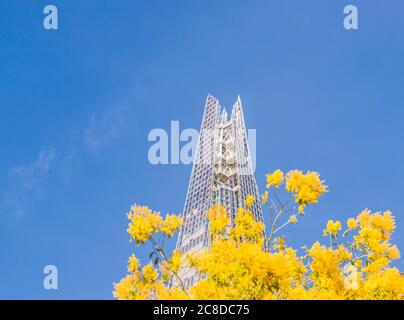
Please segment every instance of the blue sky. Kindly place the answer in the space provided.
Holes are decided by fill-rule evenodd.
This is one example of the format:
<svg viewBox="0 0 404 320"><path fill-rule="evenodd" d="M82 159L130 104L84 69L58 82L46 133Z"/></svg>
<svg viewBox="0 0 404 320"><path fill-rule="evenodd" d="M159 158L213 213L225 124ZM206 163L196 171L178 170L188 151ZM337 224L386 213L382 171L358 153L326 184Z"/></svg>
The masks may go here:
<svg viewBox="0 0 404 320"><path fill-rule="evenodd" d="M318 170L330 189L318 206L309 209L304 219L286 233L289 244L299 246L319 239L327 219L345 219L368 207L374 211L390 209L396 216L398 229L392 241L404 249L404 174L403 85L404 81L403 2L398 0L378 1L200 1L96 1L86 0L52 1L59 9L59 31L47 31L42 27L44 1L2 0L0 4L0 248L0 298L111 299L112 284L125 275L127 258L133 247L128 243L126 213L133 202L145 204L163 212L181 212L191 168L185 165L151 165L147 159L149 131L155 128L169 129L171 120L179 120L181 129L199 127L206 95L211 92L228 108L241 94L247 126L257 130L257 178L262 188L266 173L278 168L287 169ZM343 7L353 3L359 8L359 30L347 31L342 27ZM42 268L49 264L57 265L59 272L59 290L44 291ZM137 255L145 258L148 252L137 250ZM404 270L401 259L396 265Z"/></svg>

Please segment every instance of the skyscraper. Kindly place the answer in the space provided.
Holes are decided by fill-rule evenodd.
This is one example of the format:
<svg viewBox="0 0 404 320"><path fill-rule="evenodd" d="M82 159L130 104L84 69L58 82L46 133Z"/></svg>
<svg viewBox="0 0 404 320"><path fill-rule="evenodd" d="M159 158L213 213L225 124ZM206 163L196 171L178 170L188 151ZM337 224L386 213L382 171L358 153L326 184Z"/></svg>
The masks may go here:
<svg viewBox="0 0 404 320"><path fill-rule="evenodd" d="M222 110L218 100L213 95L208 95L203 116L199 138L183 212L184 223L178 235L176 249L184 253L199 251L208 248L210 243L209 228L209 222L205 213L214 205L224 205L231 216L231 223L233 224L237 209L245 206L244 201L248 193L259 199L259 193L254 174L252 161L248 143L241 101L239 96L233 106L230 119L225 109ZM179 274L187 287L199 280L199 276L192 268L183 268ZM260 201L256 201L249 209L257 221L263 221Z"/></svg>

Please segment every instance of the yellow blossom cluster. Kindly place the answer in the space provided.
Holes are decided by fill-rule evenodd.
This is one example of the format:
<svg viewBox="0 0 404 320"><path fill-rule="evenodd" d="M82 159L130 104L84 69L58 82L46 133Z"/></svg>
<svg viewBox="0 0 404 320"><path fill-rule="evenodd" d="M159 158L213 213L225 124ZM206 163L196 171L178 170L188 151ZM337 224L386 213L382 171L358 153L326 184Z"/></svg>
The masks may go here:
<svg viewBox="0 0 404 320"><path fill-rule="evenodd" d="M310 172L310 171L305 174L299 170L292 170L287 173L286 180L286 191L293 193L296 202L299 203L299 213L303 213L305 207L309 204L313 203L313 204L317 203L320 196L324 194L327 190L327 186L323 184L318 173L316 172Z"/></svg>
<svg viewBox="0 0 404 320"><path fill-rule="evenodd" d="M347 262L352 258L352 254L345 249L345 247L341 245L336 249L326 247L316 242L308 251L308 255L311 259L310 268L311 271L310 278L312 285L311 291L318 295L327 299L332 297L337 292L344 291L344 279L342 274L342 270L340 267L342 263Z"/></svg>
<svg viewBox="0 0 404 320"><path fill-rule="evenodd" d="M130 221L127 231L130 234L131 240L135 240L137 245L142 244L146 241L150 239L154 233L163 232L167 237L172 237L179 228L182 222L181 218L175 215L167 215L165 219L162 218L159 212L154 212L147 207L143 206L133 205L130 212L128 214L128 218Z"/></svg>
<svg viewBox="0 0 404 320"><path fill-rule="evenodd" d="M354 230L358 227L358 224L356 220L352 218L349 218L347 221L347 225L349 229Z"/></svg>
<svg viewBox="0 0 404 320"><path fill-rule="evenodd" d="M234 220L234 226L229 233L234 239L239 240L241 239L245 241L249 241L257 243L263 240L265 225L262 223L255 220L250 211L243 208L239 208L235 219ZM227 210L223 207L222 208L223 210Z"/></svg>
<svg viewBox="0 0 404 320"><path fill-rule="evenodd" d="M278 169L271 174L267 174L266 177L267 182L266 187L269 188L272 186L276 188L279 188L280 184L284 181L284 173L279 169Z"/></svg>
<svg viewBox="0 0 404 320"><path fill-rule="evenodd" d="M217 205L213 207L207 212L207 217L210 222L210 231L212 235L216 235L223 232L226 227L230 222L230 215L229 215L224 207L219 205Z"/></svg>
<svg viewBox="0 0 404 320"><path fill-rule="evenodd" d="M320 178L319 173L310 171L305 174L300 170L292 170L287 173L285 179L285 175L279 168L272 173L266 175L267 182L266 187L268 188L272 187L279 188L282 183L285 182L285 187L286 191L292 193L295 202L298 203L298 213L303 215L305 209L308 204L313 204L317 203L319 198L327 191L327 187ZM262 203L265 204L268 202L268 190L262 196Z"/></svg>
<svg viewBox="0 0 404 320"><path fill-rule="evenodd" d="M128 262L128 272L136 272L138 269L140 265L139 261L134 254L132 254L129 259Z"/></svg>
<svg viewBox="0 0 404 320"><path fill-rule="evenodd" d="M173 236L178 229L182 219L173 215L167 217L163 220L158 213L152 211L146 207L133 206L128 217L130 221L128 230L130 237L140 243L151 240L161 258L154 265L150 263L142 267L138 259L133 254L128 261L128 275L115 285L113 295L119 299L318 299L404 299L404 277L398 269L391 266L391 262L401 256L397 246L390 243L395 227L394 217L390 211L372 213L368 208L354 218L350 218L345 222L329 220L323 234L330 236L331 242L328 246L317 242L302 251L296 250L287 245L284 236L273 238L274 234L289 224L297 224L296 214L285 214L287 206L281 203L278 211L273 212L267 238L264 224L255 220L248 208L239 208L233 222L224 206L216 205L207 212L211 234L209 249L185 255L176 250L167 256L152 236L160 232L166 236ZM318 199L326 190L317 173L310 172L305 175L295 169L286 175L286 188L301 205L316 203ZM184 286L180 274L183 267L196 269L199 274L203 275L202 280L188 287ZM279 178L271 177L270 186L279 187L282 182L279 173L275 173ZM284 215L288 218L279 227L279 221ZM262 203L268 201L268 193L264 202L264 196ZM343 224L348 227L343 230Z"/></svg>
<svg viewBox="0 0 404 320"><path fill-rule="evenodd" d="M167 215L160 227L160 231L162 232L170 238L172 237L179 228L182 222L182 219L175 215L171 214L172 215Z"/></svg>
<svg viewBox="0 0 404 320"><path fill-rule="evenodd" d="M391 235L395 229L395 221L394 217L390 211L372 213L367 209L360 213L357 219L359 222L359 230L356 235L353 235L353 244L356 249L361 252L365 252L368 259L365 264L364 271L370 274L378 273L386 267L390 260L398 259L400 256L400 252L396 246L390 244Z"/></svg>
<svg viewBox="0 0 404 320"><path fill-rule="evenodd" d="M180 252L174 250L170 259L163 261L160 265L158 269L150 263L141 268L138 259L133 255L129 258L128 265L128 270L129 274L123 278L120 282L114 285L114 289L113 296L121 300L130 300L161 299L187 299L188 295L182 290L178 288L173 288L168 285L169 281L175 276L182 265L183 258Z"/></svg>
<svg viewBox="0 0 404 320"><path fill-rule="evenodd" d="M337 237L338 233L338 231L340 231L342 227L341 228L341 223L342 222L338 221L329 220L327 223L326 229L323 230L323 235L325 236L329 235L333 237Z"/></svg>
<svg viewBox="0 0 404 320"><path fill-rule="evenodd" d="M255 201L255 197L253 195L249 194L246 197L245 203L246 207L247 205L248 207L253 205Z"/></svg>

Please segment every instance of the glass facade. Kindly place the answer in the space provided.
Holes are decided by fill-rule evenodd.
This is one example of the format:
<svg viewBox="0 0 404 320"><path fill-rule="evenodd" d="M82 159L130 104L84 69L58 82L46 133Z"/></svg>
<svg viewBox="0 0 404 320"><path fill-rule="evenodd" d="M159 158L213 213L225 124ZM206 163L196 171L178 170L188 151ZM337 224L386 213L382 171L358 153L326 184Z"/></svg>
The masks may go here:
<svg viewBox="0 0 404 320"><path fill-rule="evenodd" d="M248 142L240 96L237 100L232 109L231 117L229 118L225 109L221 110L219 102L214 96L208 95L205 106L198 143L184 207L183 214L184 221L177 240L176 249L183 253L194 252L207 249L210 241L209 232L209 223L205 213L214 205L219 204L225 206L230 214L232 225L238 208L243 206L248 193L259 199L259 193L254 174ZM202 277L190 268L183 268L180 273L181 278L184 279L186 288L195 283ZM262 210L259 200L249 208L256 219L262 221Z"/></svg>

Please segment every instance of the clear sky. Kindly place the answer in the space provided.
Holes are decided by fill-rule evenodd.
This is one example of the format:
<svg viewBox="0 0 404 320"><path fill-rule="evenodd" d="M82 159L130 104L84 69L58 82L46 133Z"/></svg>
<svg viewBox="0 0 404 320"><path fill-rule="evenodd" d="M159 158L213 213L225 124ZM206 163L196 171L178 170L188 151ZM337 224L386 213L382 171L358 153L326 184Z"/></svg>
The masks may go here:
<svg viewBox="0 0 404 320"><path fill-rule="evenodd" d="M163 212L178 212L182 209L191 168L187 165L152 166L148 161L147 153L151 143L147 141L148 132L154 128L169 129L171 120L179 120L181 129L199 128L206 96L210 92L229 108L241 94L247 127L257 129L257 180L263 190L265 174L278 168L288 170L296 168L319 171L330 189L317 206L308 209L305 218L287 231L287 241L295 247L321 239L322 230L328 219L345 219L368 207L374 211L389 209L396 215L398 229L392 240L404 251L404 96L404 4L402 0L368 1L281 0L243 1L192 0L137 1L53 0L59 11L59 30L49 32L43 28L43 8L49 1L27 0L1 0L0 5L0 249L0 298L112 298L112 284L125 275L127 258L133 248L128 242L126 214L132 202L146 204ZM359 30L347 31L343 28L343 7L353 3L359 8ZM49 292L43 288L43 266L55 264L59 271L59 290ZM137 254L144 259L149 252L137 250ZM404 270L402 260L395 264Z"/></svg>

